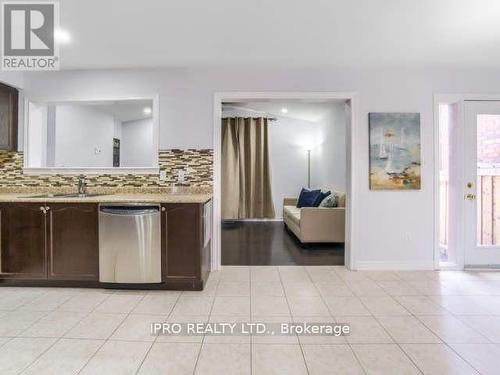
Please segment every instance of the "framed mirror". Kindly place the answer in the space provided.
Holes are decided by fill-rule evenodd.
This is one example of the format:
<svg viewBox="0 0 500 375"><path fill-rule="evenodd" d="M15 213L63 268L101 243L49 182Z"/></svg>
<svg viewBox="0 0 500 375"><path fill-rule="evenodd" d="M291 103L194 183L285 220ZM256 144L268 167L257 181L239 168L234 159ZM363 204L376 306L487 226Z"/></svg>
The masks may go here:
<svg viewBox="0 0 500 375"><path fill-rule="evenodd" d="M134 98L92 99L66 100L27 99L25 105L24 171L28 173L45 174L72 174L76 173L87 174L150 174L159 172L158 160L159 142L158 96Z"/></svg>

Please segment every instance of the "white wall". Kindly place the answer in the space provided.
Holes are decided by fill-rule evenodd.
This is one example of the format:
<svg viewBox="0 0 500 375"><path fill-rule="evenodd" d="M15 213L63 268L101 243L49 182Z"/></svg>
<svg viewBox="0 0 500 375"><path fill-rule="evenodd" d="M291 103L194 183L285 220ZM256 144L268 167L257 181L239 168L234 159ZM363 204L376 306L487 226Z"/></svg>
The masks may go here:
<svg viewBox="0 0 500 375"><path fill-rule="evenodd" d="M114 138L121 139L122 133L122 123L119 119L115 118L114 119Z"/></svg>
<svg viewBox="0 0 500 375"><path fill-rule="evenodd" d="M476 69L458 69L452 66L430 69L424 67L412 70L388 66L382 69L365 68L361 70L339 69L228 69L160 69L142 70L34 72L26 75L24 83L28 94L71 96L90 96L137 95L158 93L160 97L160 148L212 148L213 130L213 103L214 91L313 91L357 92L359 97L359 112L355 114L357 119L353 151L356 156L352 169L356 194L353 198L354 234L357 240L355 266L370 267L391 267L420 268L433 266L434 213L433 208L433 93L500 93L500 70ZM368 183L368 113L385 111L404 112L421 112L422 160L422 190L394 192L370 191Z"/></svg>
<svg viewBox="0 0 500 375"><path fill-rule="evenodd" d="M120 149L121 160L120 167L148 167L154 164L151 152L153 145L153 122L151 118L138 120L123 122L121 129L121 151Z"/></svg>
<svg viewBox="0 0 500 375"><path fill-rule="evenodd" d="M341 191L345 191L346 180L345 175L346 154L345 139L345 117L343 105L331 103L332 108L323 119L315 122L290 118L278 115L277 121L270 123L269 131L270 143L270 157L272 173L272 187L276 213L276 218L282 218L282 203L284 197L297 197L301 189L307 186L307 149L311 149L311 188L334 188Z"/></svg>
<svg viewBox="0 0 500 375"><path fill-rule="evenodd" d="M108 168L112 167L113 138L115 129L114 119L112 115L96 110L89 106L67 105L56 105L56 129L55 133L56 137L55 167L70 167L74 168L85 167L101 167ZM95 149L99 149L101 153L96 153Z"/></svg>
<svg viewBox="0 0 500 375"><path fill-rule="evenodd" d="M29 118L30 124L32 124L28 140L30 152L29 152L27 161L29 166L36 168L45 166L47 151L47 114L48 110L47 105L41 105L33 103L30 103Z"/></svg>
<svg viewBox="0 0 500 375"><path fill-rule="evenodd" d="M276 121L270 122L269 129L269 140L273 198L275 207L276 218L282 218L283 197L297 197L302 187L307 187L307 148L304 142L315 140L321 135L321 124L313 122L283 117L277 117ZM312 174L312 187L316 186L315 181L315 174Z"/></svg>
<svg viewBox="0 0 500 375"><path fill-rule="evenodd" d="M333 189L337 191L346 192L346 160L348 149L346 142L346 136L347 118L344 103L334 103L332 107L320 121L321 131L321 143L314 147L311 153L312 165L312 181L316 187Z"/></svg>
<svg viewBox="0 0 500 375"><path fill-rule="evenodd" d="M11 72L0 71L0 82L4 83L11 86L15 87L19 89L22 89L24 85L24 79L23 72L19 72L15 71Z"/></svg>

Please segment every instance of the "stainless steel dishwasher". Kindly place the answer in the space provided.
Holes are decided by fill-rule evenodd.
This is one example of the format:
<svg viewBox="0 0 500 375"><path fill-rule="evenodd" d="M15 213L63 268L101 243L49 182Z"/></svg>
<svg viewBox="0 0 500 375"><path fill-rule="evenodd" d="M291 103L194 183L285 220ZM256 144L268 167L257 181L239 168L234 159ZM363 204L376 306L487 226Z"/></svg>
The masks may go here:
<svg viewBox="0 0 500 375"><path fill-rule="evenodd" d="M106 283L161 283L161 241L160 206L156 204L106 204L102 203L99 209L99 281Z"/></svg>

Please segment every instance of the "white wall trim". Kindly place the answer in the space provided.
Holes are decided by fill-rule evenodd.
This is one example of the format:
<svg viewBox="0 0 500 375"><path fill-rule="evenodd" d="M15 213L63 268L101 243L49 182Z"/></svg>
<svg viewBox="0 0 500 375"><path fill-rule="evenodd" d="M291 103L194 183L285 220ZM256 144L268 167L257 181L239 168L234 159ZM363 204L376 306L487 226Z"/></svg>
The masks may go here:
<svg viewBox="0 0 500 375"><path fill-rule="evenodd" d="M433 261L413 262L402 262L368 261L361 261L356 264L358 270L375 270L379 271L388 270L433 270L435 269Z"/></svg>
<svg viewBox="0 0 500 375"><path fill-rule="evenodd" d="M23 174L30 175L52 175L56 174L63 175L100 175L104 174L117 175L124 175L128 174L141 175L150 175L159 174L159 168L23 168Z"/></svg>
<svg viewBox="0 0 500 375"><path fill-rule="evenodd" d="M440 164L439 151L440 136L439 138L439 104L444 103L440 99L438 95L434 95L433 113L434 117L433 138L434 142L433 149L434 156L433 185L433 199L434 209L433 222L434 226L433 241L433 251L434 267L438 270L440 267L440 254L439 235L440 207L439 188L440 190L439 181L440 177L439 168Z"/></svg>
<svg viewBox="0 0 500 375"><path fill-rule="evenodd" d="M356 225L356 208L355 204L357 195L353 172L357 167L357 160L354 150L355 135L359 108L358 97L357 93L341 92L246 92L231 91L229 92L215 92L214 97L214 122L213 126L214 138L214 155L213 200L214 199L211 270L217 270L221 268L221 167L221 134L222 102L227 101L248 101L265 99L288 100L300 99L319 100L343 100L350 101L351 111L350 125L347 130L347 140L349 152L347 154L347 178L346 225L345 262L346 266L351 269L357 269L356 259L358 243Z"/></svg>

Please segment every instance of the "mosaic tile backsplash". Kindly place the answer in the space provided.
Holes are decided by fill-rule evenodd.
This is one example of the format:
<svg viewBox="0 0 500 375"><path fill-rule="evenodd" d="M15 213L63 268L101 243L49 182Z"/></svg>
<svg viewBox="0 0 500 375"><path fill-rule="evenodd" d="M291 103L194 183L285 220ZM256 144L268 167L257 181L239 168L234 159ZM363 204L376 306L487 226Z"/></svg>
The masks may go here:
<svg viewBox="0 0 500 375"><path fill-rule="evenodd" d="M213 150L209 149L170 149L159 151L159 164L161 170L167 170L167 179L161 182L158 175L112 175L108 174L87 176L87 185L89 190L108 189L116 192L151 191L165 190L171 188L173 183L177 183L177 170L187 170L183 186L208 190L212 188L213 164ZM77 185L77 176L69 175L29 175L23 174L23 152L0 151L0 190L13 190L21 192L25 190L48 190L53 189L62 190L69 189L74 190Z"/></svg>

